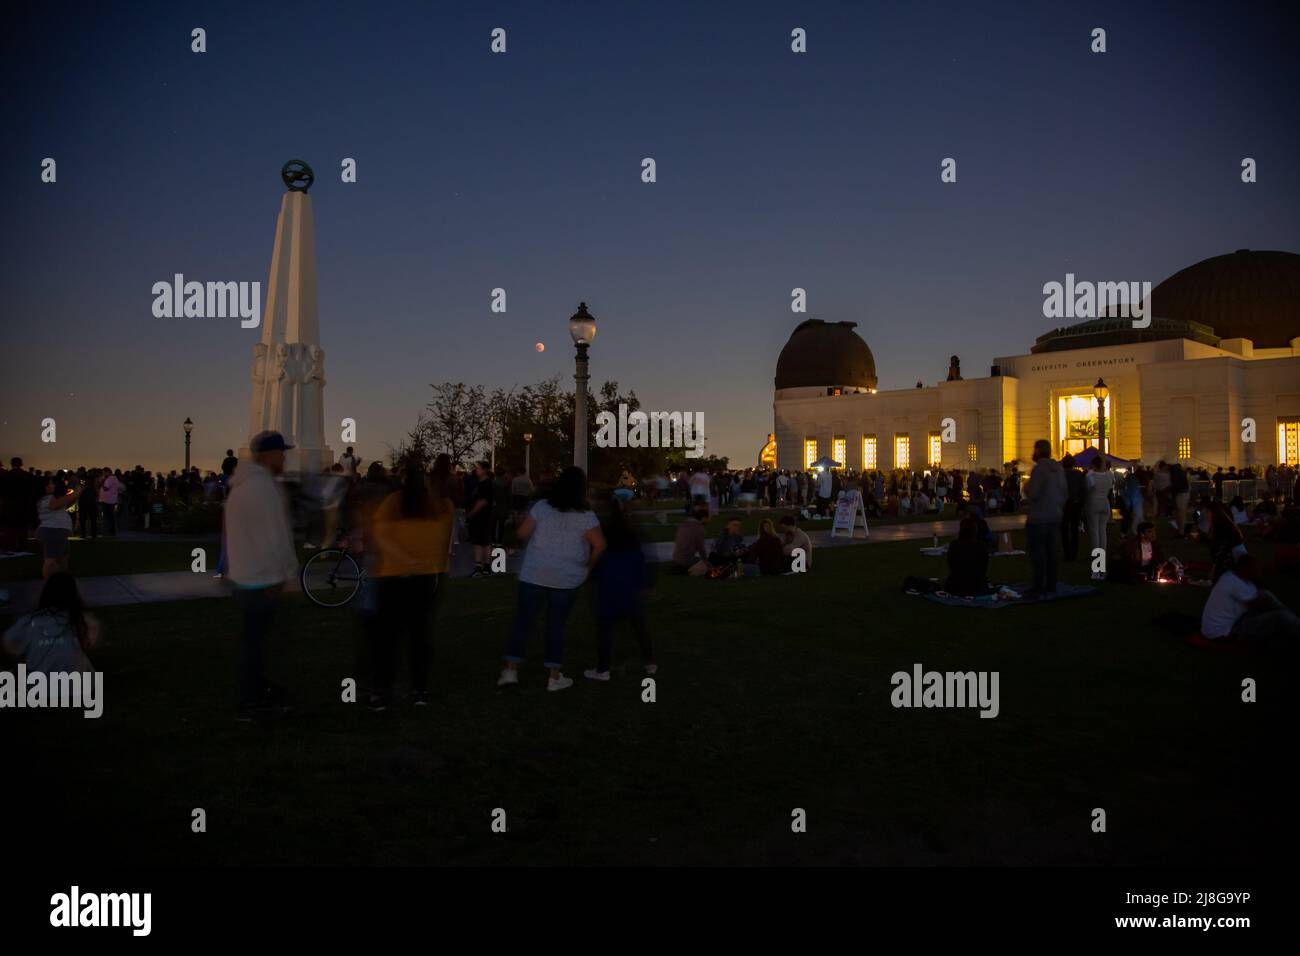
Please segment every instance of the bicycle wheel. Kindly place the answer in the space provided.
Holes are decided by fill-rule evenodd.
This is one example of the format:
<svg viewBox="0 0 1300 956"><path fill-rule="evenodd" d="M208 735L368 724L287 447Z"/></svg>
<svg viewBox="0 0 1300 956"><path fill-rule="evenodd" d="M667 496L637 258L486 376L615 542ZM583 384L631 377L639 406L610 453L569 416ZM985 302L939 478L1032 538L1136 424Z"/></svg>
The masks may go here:
<svg viewBox="0 0 1300 956"><path fill-rule="evenodd" d="M316 553L304 564L300 576L303 593L314 603L323 607L340 607L351 601L359 589L363 573L354 558L345 551L337 549L327 549Z"/></svg>

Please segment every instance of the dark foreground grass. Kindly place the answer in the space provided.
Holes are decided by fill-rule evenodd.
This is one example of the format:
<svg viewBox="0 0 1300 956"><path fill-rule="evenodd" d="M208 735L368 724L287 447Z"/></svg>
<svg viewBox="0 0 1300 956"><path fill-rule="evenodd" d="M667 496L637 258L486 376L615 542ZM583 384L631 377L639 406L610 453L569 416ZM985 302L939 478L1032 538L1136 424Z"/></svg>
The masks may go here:
<svg viewBox="0 0 1300 956"><path fill-rule="evenodd" d="M905 542L820 551L811 575L739 582L661 578L651 612L661 665L655 704L641 702L640 668L630 637L619 643L613 682L599 686L580 679L594 652L590 615L581 604L569 628L572 690L548 695L540 662L525 667L520 688L493 687L516 596L514 580L451 580L436 622L434 704L377 715L340 700L340 681L357 674L357 624L350 613L287 602L272 666L291 685L299 709L292 718L267 726L237 725L231 718L237 619L230 601L211 601L105 609L109 640L96 659L106 676L106 713L100 720L26 711L1 713L7 748L8 849L116 864L361 863L1250 864L1280 855L1290 745L1291 660L1195 651L1151 622L1169 612L1197 615L1207 592L1193 588L1109 586L1097 597L994 611L943 608L900 592L903 574L938 573L942 564ZM932 670L999 670L1001 714L984 720L975 711L892 709L890 675L917 662ZM1025 578L1024 559L993 561L999 579ZM1249 675L1259 682L1259 703L1242 704L1240 682ZM807 810L808 833L791 833L791 810ZM207 810L207 834L191 833L192 809ZM509 833L491 833L491 812L506 810ZM1089 829L1094 807L1107 810L1107 833ZM1295 579L1273 585L1294 607ZM1065 577L1081 582L1087 571L1080 561Z"/></svg>

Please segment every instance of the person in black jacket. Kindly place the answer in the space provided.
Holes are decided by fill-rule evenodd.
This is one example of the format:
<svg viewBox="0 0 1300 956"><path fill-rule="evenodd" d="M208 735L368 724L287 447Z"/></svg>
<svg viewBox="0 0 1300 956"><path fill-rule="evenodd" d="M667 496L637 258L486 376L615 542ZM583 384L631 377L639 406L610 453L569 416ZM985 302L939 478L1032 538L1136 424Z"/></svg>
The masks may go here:
<svg viewBox="0 0 1300 956"><path fill-rule="evenodd" d="M958 539L949 545L947 553L949 572L944 588L948 593L958 596L980 596L990 592L987 577L989 556L986 544L979 537L979 524L975 518L967 517L960 523Z"/></svg>
<svg viewBox="0 0 1300 956"><path fill-rule="evenodd" d="M644 555L641 541L622 501L611 496L611 511L603 529L607 546L593 570L592 579L594 586L594 613L598 635L598 666L583 672L586 679L609 681L615 627L621 622L627 622L639 643L645 674L655 674L657 669L645 615L645 599L653 584L653 572Z"/></svg>
<svg viewBox="0 0 1300 956"><path fill-rule="evenodd" d="M1087 493L1086 478L1083 471L1077 465L1072 455L1066 454L1062 460L1067 486L1067 496L1062 519L1061 532L1064 560L1073 562L1077 558L1079 542L1079 529L1084 503Z"/></svg>

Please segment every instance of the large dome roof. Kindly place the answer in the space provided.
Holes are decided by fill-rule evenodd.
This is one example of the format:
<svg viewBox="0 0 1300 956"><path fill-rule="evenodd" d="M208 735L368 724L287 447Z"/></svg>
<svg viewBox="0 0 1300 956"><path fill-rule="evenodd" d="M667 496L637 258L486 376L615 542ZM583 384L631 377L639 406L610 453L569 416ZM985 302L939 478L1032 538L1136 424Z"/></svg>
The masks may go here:
<svg viewBox="0 0 1300 956"><path fill-rule="evenodd" d="M776 367L775 388L818 387L877 388L877 378L874 358L866 343L853 331L857 323L847 321L830 323L817 319L808 319L798 325L781 351Z"/></svg>
<svg viewBox="0 0 1300 956"><path fill-rule="evenodd" d="M1291 339L1300 335L1300 255L1279 251L1239 251L1206 259L1173 274L1153 289L1151 315L1158 318L1188 321L1210 326L1218 338L1248 338L1259 348L1285 348Z"/></svg>

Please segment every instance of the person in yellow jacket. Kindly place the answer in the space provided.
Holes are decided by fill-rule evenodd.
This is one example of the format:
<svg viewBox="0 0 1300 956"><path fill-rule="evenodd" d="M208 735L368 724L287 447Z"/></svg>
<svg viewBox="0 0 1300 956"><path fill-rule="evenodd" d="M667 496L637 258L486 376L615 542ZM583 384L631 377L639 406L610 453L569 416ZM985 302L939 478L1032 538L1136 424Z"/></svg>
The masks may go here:
<svg viewBox="0 0 1300 956"><path fill-rule="evenodd" d="M378 618L373 652L374 668L370 709L382 712L391 704L398 643L404 637L406 642L413 704L420 706L428 704L428 681L431 662L430 623L437 596L445 579L449 561L455 507L445 491L448 468L447 456L440 456L431 476L426 476L422 468L412 463L405 468L401 489L388 495L374 512L373 540L377 551L371 575L376 580Z"/></svg>

